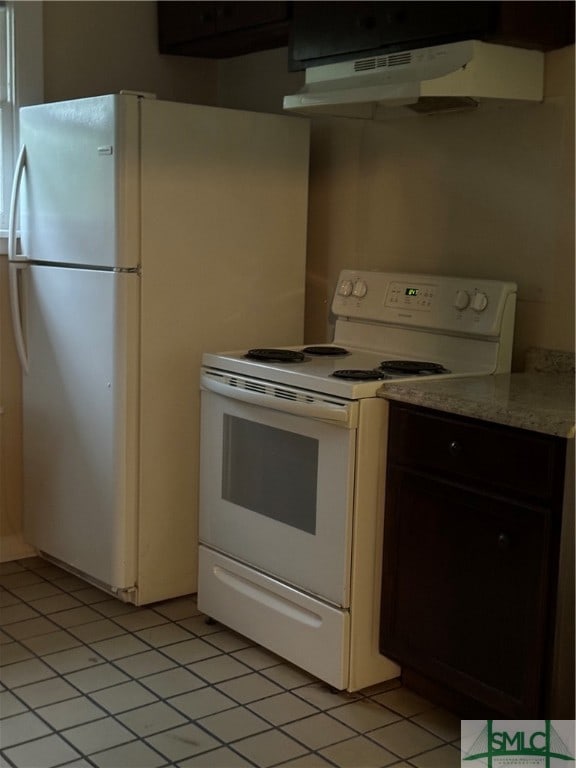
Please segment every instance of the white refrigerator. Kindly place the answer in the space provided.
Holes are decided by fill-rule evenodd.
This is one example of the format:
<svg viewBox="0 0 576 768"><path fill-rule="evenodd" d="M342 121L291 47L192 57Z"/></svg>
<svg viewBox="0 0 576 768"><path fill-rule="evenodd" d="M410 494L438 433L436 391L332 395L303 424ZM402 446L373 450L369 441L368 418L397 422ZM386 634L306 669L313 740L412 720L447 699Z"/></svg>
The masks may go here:
<svg viewBox="0 0 576 768"><path fill-rule="evenodd" d="M15 177L11 217L13 227L20 212L21 246L11 231L9 242L14 329L23 365L24 538L45 556L127 601L144 604L196 592L199 440L199 372L202 352L299 342L303 334L309 140L309 123L305 119L160 101L135 95L119 94L27 107L20 110L22 151Z"/></svg>

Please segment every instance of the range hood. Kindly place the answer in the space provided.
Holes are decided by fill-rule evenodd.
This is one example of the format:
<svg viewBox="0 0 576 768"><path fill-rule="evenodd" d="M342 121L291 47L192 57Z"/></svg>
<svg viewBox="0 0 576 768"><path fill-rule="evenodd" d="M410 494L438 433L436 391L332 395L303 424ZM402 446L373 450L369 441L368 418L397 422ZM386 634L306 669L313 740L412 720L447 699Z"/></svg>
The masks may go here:
<svg viewBox="0 0 576 768"><path fill-rule="evenodd" d="M526 101L537 102L543 100L544 54L540 51L468 40L429 47L380 54L306 68L304 87L298 93L284 97L284 109L309 115L320 114L378 120L400 115L397 107L403 107L418 115L473 108L485 101Z"/></svg>

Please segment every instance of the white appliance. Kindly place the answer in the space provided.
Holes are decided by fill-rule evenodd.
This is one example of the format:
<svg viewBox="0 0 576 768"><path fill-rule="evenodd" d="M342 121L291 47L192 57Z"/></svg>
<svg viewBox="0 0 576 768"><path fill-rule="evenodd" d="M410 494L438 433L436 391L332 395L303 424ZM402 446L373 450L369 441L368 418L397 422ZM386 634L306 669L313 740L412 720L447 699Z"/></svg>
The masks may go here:
<svg viewBox="0 0 576 768"><path fill-rule="evenodd" d="M299 92L284 98L284 109L310 114L322 114L378 120L410 113L392 108L407 107L417 115L474 108L481 102L543 101L544 93L544 55L541 51L487 43L477 40L467 40L426 47L352 58L346 61L309 67L305 73L305 84Z"/></svg>
<svg viewBox="0 0 576 768"><path fill-rule="evenodd" d="M142 604L196 591L199 401L197 375L203 351L247 343L261 344L302 338L304 294L309 140L309 122L289 117L166 102L125 93L23 108L20 113L23 149L15 179L10 242L10 263L15 329L24 369L24 535L42 553L127 600ZM22 255L16 253L15 225L17 208L21 213Z"/></svg>
<svg viewBox="0 0 576 768"><path fill-rule="evenodd" d="M387 401L376 394L383 385L416 376L447 377L500 373L510 368L517 286L510 282L344 270L340 276L331 307L336 317L334 341L328 345L252 350L203 356L200 506L200 557L198 606L204 612L339 689L356 690L399 675L399 667L378 652L381 568L387 439Z"/></svg>

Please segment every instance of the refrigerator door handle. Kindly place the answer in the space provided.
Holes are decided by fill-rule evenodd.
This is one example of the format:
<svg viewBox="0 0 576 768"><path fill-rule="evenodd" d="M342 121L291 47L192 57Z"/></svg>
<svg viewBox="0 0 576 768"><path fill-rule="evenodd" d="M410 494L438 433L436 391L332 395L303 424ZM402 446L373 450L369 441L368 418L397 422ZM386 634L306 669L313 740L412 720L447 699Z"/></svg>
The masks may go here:
<svg viewBox="0 0 576 768"><path fill-rule="evenodd" d="M16 225L20 189L23 172L26 165L26 147L23 145L18 156L15 169L13 180L11 195L9 215L8 248L8 256L10 261L22 261L27 258L16 253L17 248Z"/></svg>
<svg viewBox="0 0 576 768"><path fill-rule="evenodd" d="M23 370L27 373L29 369L29 362L25 346L20 303L20 296L18 276L19 271L25 267L26 257L17 254L16 223L20 187L23 173L26 163L26 149L23 145L18 157L13 181L10 206L9 219L8 246L10 303L14 336L18 354Z"/></svg>
<svg viewBox="0 0 576 768"><path fill-rule="evenodd" d="M10 303L14 336L17 351L23 371L28 374L29 368L29 361L25 345L23 327L21 313L19 283L18 277L23 265L9 261L9 283Z"/></svg>

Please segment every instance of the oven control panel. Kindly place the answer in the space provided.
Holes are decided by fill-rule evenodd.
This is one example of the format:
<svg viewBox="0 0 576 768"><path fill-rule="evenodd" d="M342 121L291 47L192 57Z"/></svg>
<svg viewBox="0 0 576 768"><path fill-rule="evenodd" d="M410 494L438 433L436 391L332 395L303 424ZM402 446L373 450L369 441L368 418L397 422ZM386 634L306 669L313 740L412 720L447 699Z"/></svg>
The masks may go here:
<svg viewBox="0 0 576 768"><path fill-rule="evenodd" d="M401 273L389 273L348 270L343 270L338 278L331 309L336 316L353 320L371 321L434 330L443 330L450 333L495 336L499 334L505 309L515 306L517 288L516 283L479 279Z"/></svg>
<svg viewBox="0 0 576 768"><path fill-rule="evenodd" d="M409 283L390 282L386 298L386 306L397 309L401 307L408 308L418 311L429 311L433 304L436 288L434 284L418 284L413 281Z"/></svg>

